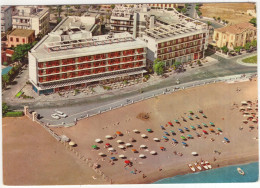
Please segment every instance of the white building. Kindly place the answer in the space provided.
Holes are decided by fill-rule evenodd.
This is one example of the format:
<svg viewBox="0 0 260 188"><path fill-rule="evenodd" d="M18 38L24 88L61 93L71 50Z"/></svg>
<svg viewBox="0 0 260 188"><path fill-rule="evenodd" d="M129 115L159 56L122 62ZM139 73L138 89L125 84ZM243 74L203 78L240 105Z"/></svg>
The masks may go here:
<svg viewBox="0 0 260 188"><path fill-rule="evenodd" d="M10 6L1 6L1 32L5 32L12 27L12 7Z"/></svg>
<svg viewBox="0 0 260 188"><path fill-rule="evenodd" d="M29 79L33 86L33 90L40 94L50 93L73 89L81 87L85 87L92 84L104 84L117 81L139 78L147 71L143 70L146 66L146 43L138 38L134 39L130 33L121 33L106 35L93 36L86 25L78 20L76 23L74 18L67 18L62 21L54 30L43 38L29 53Z"/></svg>
<svg viewBox="0 0 260 188"><path fill-rule="evenodd" d="M14 16L13 14L12 20L13 28L24 29L28 29L35 30L35 35L41 34L44 35L49 32L49 22L50 18L49 9L47 8L39 8L36 6L16 6L16 10Z"/></svg>

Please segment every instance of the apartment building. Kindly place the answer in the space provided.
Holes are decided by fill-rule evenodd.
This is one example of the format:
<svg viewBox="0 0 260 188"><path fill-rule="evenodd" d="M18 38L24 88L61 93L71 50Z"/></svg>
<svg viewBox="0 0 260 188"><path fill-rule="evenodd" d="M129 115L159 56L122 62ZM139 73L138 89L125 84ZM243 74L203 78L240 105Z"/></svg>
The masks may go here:
<svg viewBox="0 0 260 188"><path fill-rule="evenodd" d="M185 7L185 4L181 3L183 4L179 4L173 3L175 4L163 3L165 4L159 3L161 4L146 4L148 5L152 8L169 9L167 8L180 8L178 7L182 8Z"/></svg>
<svg viewBox="0 0 260 188"><path fill-rule="evenodd" d="M29 79L33 86L33 90L39 94L45 94L83 87L94 84L103 84L141 77L147 71L143 70L146 66L146 46L145 42L139 39L134 39L130 33L118 33L106 35L94 36L90 32L79 26L69 24L66 18L50 33L43 38L29 53Z"/></svg>
<svg viewBox="0 0 260 188"><path fill-rule="evenodd" d="M10 6L1 6L1 32L5 32L4 33L10 29L11 27L12 29L12 7Z"/></svg>
<svg viewBox="0 0 260 188"><path fill-rule="evenodd" d="M243 46L248 42L252 42L250 41L256 40L257 36L257 28L255 27L251 24L247 22L243 23L241 23L216 29L214 30L213 41L213 45L215 45L220 48L224 46L226 46L230 49L232 50L236 47L239 46Z"/></svg>
<svg viewBox="0 0 260 188"><path fill-rule="evenodd" d="M36 36L39 34L45 35L46 34L49 32L49 22L50 18L49 9L47 8L40 8L36 6L16 6L15 14L14 14L12 18L12 22L13 28L22 29L28 29L35 30L35 34Z"/></svg>
<svg viewBox="0 0 260 188"><path fill-rule="evenodd" d="M143 35L143 39L147 44L148 51L147 52L147 58L150 63L148 66L152 66L153 61L158 58L164 61L167 67L171 66L175 61L182 62L180 63L191 62L203 58L205 49L207 49L208 42L209 32L207 24L201 22L185 16L175 11L176 17L175 23L167 25L161 24L160 26L145 30L145 34Z"/></svg>
<svg viewBox="0 0 260 188"><path fill-rule="evenodd" d="M31 43L35 41L35 31L33 30L19 29L15 29L7 35L7 44L8 48L12 47L16 47L18 45L22 44L26 44Z"/></svg>

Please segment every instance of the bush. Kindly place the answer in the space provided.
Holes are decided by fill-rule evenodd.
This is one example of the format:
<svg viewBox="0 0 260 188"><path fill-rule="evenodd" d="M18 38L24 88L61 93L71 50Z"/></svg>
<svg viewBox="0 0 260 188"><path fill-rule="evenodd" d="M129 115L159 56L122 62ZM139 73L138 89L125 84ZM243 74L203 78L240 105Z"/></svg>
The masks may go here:
<svg viewBox="0 0 260 188"><path fill-rule="evenodd" d="M9 64L7 62L3 62L3 65L6 66Z"/></svg>
<svg viewBox="0 0 260 188"><path fill-rule="evenodd" d="M150 75L144 75L144 77L147 81L150 77Z"/></svg>
<svg viewBox="0 0 260 188"><path fill-rule="evenodd" d="M166 10L171 11L173 10L173 8L169 8Z"/></svg>
<svg viewBox="0 0 260 188"><path fill-rule="evenodd" d="M106 90L111 90L113 89L109 86L104 86L102 87Z"/></svg>
<svg viewBox="0 0 260 188"><path fill-rule="evenodd" d="M24 111L13 111L5 113L5 115L3 116L8 117L20 117L24 115L23 112Z"/></svg>

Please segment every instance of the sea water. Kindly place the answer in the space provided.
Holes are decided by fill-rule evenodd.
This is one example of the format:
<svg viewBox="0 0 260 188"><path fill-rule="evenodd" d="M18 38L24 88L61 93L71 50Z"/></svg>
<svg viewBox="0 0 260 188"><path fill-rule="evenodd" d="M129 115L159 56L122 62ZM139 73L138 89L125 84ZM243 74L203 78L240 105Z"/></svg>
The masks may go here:
<svg viewBox="0 0 260 188"><path fill-rule="evenodd" d="M156 182L153 183L155 184L160 184L181 183L226 183L247 182L254 182L258 181L259 171L259 164L258 162L254 162L249 164L237 165L220 168L210 170L194 173L184 175L180 175L169 178L162 179ZM239 167L245 172L244 176L240 175L237 170L238 166Z"/></svg>

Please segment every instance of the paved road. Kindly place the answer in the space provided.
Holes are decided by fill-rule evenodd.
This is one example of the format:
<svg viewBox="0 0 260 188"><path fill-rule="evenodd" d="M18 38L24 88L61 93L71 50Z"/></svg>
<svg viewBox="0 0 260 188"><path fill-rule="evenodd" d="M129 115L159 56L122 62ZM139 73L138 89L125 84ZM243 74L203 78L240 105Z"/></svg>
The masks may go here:
<svg viewBox="0 0 260 188"><path fill-rule="evenodd" d="M144 92L143 97L151 96L153 94L157 94L162 92L162 88L168 87L177 86L176 81L178 78L181 83L187 83L194 82L198 81L202 83L207 79L217 78L227 76L229 76L247 73L257 73L257 67L250 67L241 65L236 63L236 60L242 57L235 57L231 59L226 59L222 57L218 56L214 54L213 55L207 54L212 57L219 60L219 62L210 66L204 67L179 74L178 76L170 77L164 80L157 84L146 87L142 89ZM126 93L119 95L103 95L79 100L77 104L69 103L63 104L63 106L61 101L61 107L56 107L59 110L64 112L70 116L67 119L53 120L50 115L54 112L55 107L54 107L41 108L37 107L33 109L43 116L44 116L43 121L48 122L52 124L61 124L62 122L69 123L73 122L75 118L79 118L82 114L86 115L88 113L85 111L94 110L90 113L98 113L99 107L103 106L108 105L101 110L105 110L109 108L108 106L118 106L122 103L126 103L128 98L135 98L135 100L141 99L140 93L137 91L132 92ZM54 103L59 105L59 102Z"/></svg>

